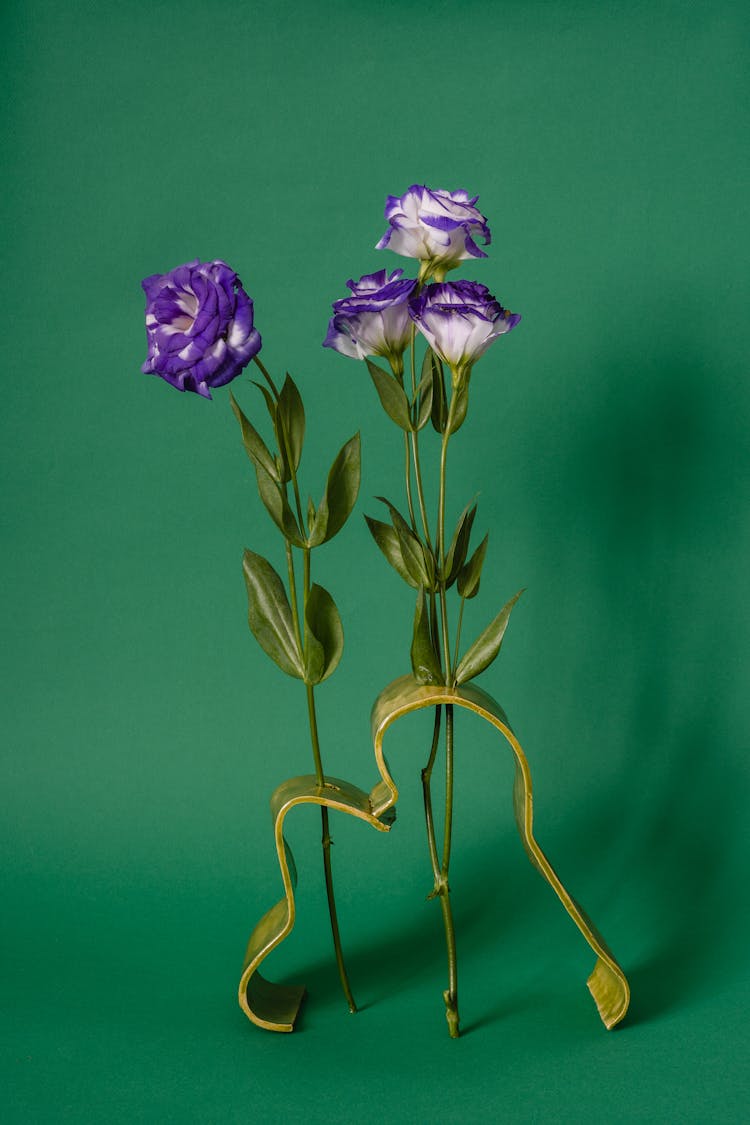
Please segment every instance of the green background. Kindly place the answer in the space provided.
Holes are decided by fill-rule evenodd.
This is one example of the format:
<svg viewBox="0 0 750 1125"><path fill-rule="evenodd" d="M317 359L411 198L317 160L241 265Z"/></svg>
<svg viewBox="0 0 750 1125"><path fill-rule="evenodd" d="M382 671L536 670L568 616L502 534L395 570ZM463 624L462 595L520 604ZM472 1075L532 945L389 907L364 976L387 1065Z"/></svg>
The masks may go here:
<svg viewBox="0 0 750 1125"><path fill-rule="evenodd" d="M106 1122L389 1121L736 1122L747 1115L747 567L750 500L747 439L748 17L741 3L479 2L173 3L7 2L0 29L5 68L3 469L2 1082L5 1120ZM253 297L268 366L293 372L305 396L311 433L302 468L314 494L337 447L360 427L364 448L362 501L344 534L316 555L317 575L336 595L348 643L341 669L318 693L326 768L368 789L376 779L367 723L373 697L407 666L412 597L372 547L361 515L381 492L401 500L401 439L379 408L364 367L320 348L331 304L349 276L410 263L372 248L383 231L383 198L416 182L477 193L494 235L489 259L460 272L483 282L524 321L476 367L469 420L451 447L449 510L454 513L481 488L478 530L491 532L485 579L467 628L474 633L523 585L500 660L480 682L504 704L533 766L539 842L606 936L633 983L632 1013L619 1031L605 1033L585 987L593 955L522 852L512 823L510 754L469 716L458 717L454 887L465 1037L448 1041L442 1007L444 968L439 908L423 899L430 885L417 785L429 721L421 715L394 734L389 756L404 793L390 837L335 817L335 868L342 928L361 1014L347 1016L332 965L314 810L300 810L288 827L300 870L298 928L268 963L272 978L307 982L310 996L294 1036L264 1034L243 1018L234 995L248 932L281 892L266 803L279 780L310 769L302 688L268 663L248 632L239 557L247 545L283 564L277 537L259 503L224 391L210 403L138 373L145 354L141 278L195 257L229 259ZM255 392L244 377L233 387L256 417Z"/></svg>

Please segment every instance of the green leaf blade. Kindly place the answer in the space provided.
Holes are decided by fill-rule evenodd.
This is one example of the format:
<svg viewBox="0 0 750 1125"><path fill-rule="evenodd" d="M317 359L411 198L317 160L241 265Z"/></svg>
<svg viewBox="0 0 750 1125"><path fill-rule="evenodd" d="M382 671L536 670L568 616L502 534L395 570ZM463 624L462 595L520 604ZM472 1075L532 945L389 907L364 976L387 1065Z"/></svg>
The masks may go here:
<svg viewBox="0 0 750 1125"><path fill-rule="evenodd" d="M248 596L248 620L251 631L267 655L287 674L300 679L304 679L304 666L297 642L292 614L285 588L278 574L267 560L246 549L243 556L243 570Z"/></svg>
<svg viewBox="0 0 750 1125"><path fill-rule="evenodd" d="M298 547L304 546L306 541L302 535L288 501L284 488L279 485L277 478L272 477L261 464L255 463L256 478L259 495L270 516L287 541Z"/></svg>
<svg viewBox="0 0 750 1125"><path fill-rule="evenodd" d="M444 684L444 677L438 654L435 650L430 632L429 621L424 588L420 585L416 605L413 629L413 635L410 653L412 669L415 680L420 684Z"/></svg>
<svg viewBox="0 0 750 1125"><path fill-rule="evenodd" d="M291 461L290 467L296 471L300 463L305 433L305 412L299 390L288 372L279 397L276 414L276 426L279 448L286 462Z"/></svg>
<svg viewBox="0 0 750 1125"><path fill-rule="evenodd" d="M341 529L351 514L359 492L361 473L361 442L359 431L342 447L334 461L329 472L323 496L318 507L313 527L309 539L309 546L315 547L333 538Z"/></svg>
<svg viewBox="0 0 750 1125"><path fill-rule="evenodd" d="M464 422L467 414L469 401L469 375L465 375L458 385L453 391L453 398L452 402L453 412L453 416L450 426L449 434L453 435L460 429Z"/></svg>
<svg viewBox="0 0 750 1125"><path fill-rule="evenodd" d="M392 420L402 429L408 432L412 430L408 401L404 389L395 377L381 368L370 359L366 358L367 366L384 410Z"/></svg>
<svg viewBox="0 0 750 1125"><path fill-rule="evenodd" d="M259 433L253 426L240 407L232 392L230 390L230 402L234 413L240 425L243 444L250 459L254 466L260 464L274 480L278 479L275 463L272 455Z"/></svg>
<svg viewBox="0 0 750 1125"><path fill-rule="evenodd" d="M477 510L477 504L472 500L465 508L459 517L450 546L446 555L443 573L447 588L451 587L456 580L458 573L466 559L471 533Z"/></svg>
<svg viewBox="0 0 750 1125"><path fill-rule="evenodd" d="M339 612L331 595L321 585L313 584L309 592L305 612L305 637L306 683L315 684L322 682L330 676L339 664L343 652L344 642L344 634ZM309 660L310 668L308 672L308 648L313 654Z"/></svg>
<svg viewBox="0 0 750 1125"><path fill-rule="evenodd" d="M457 685L465 683L479 675L492 663L499 653L512 609L524 591L522 588L506 604L497 616L469 648L456 668L455 681Z"/></svg>
<svg viewBox="0 0 750 1125"><path fill-rule="evenodd" d="M366 523L375 542L388 562L408 585L416 589L420 585L410 574L405 565L398 537L394 528L387 524L365 515Z"/></svg>
<svg viewBox="0 0 750 1125"><path fill-rule="evenodd" d="M425 355L422 371L424 377L426 367L432 372L433 386L431 413L431 419L432 425L436 432L443 434L447 425L448 407L447 398L442 364L432 350L428 349Z"/></svg>
<svg viewBox="0 0 750 1125"><path fill-rule="evenodd" d="M434 579L434 565L430 565L432 560L428 562L425 549L420 540L394 505L384 497L376 497L388 507L392 522L398 541L404 565L416 586L423 586L429 589L433 589Z"/></svg>
<svg viewBox="0 0 750 1125"><path fill-rule="evenodd" d="M457 578L457 589L460 596L467 599L475 597L479 590L481 574L488 545L488 533L466 563L461 569Z"/></svg>
<svg viewBox="0 0 750 1125"><path fill-rule="evenodd" d="M422 378L416 389L415 402L415 409L416 421L413 428L418 431L422 430L427 424L431 417L434 388L434 383L431 370Z"/></svg>

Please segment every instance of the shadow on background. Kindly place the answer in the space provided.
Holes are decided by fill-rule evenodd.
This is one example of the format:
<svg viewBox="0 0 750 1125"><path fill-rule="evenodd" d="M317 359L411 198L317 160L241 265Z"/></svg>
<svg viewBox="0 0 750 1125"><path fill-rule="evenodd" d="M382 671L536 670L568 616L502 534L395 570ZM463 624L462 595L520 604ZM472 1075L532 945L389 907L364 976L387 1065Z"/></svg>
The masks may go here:
<svg viewBox="0 0 750 1125"><path fill-rule="evenodd" d="M575 439L578 448L562 459L561 492L574 494L577 519L564 560L566 583L595 583L599 600L591 637L601 662L607 662L614 752L620 761L605 790L592 795L595 811L586 824L598 844L620 834L624 842L621 884L641 935L636 943L645 951L634 969L625 964L632 986L631 1022L652 1019L732 980L745 959L738 929L746 923L746 836L742 828L742 809L746 802L747 772L741 761L747 691L741 667L746 639L745 590L742 535L748 503L744 443L730 376L689 352L683 335L673 343L621 356L604 372L583 413L589 414Z"/></svg>

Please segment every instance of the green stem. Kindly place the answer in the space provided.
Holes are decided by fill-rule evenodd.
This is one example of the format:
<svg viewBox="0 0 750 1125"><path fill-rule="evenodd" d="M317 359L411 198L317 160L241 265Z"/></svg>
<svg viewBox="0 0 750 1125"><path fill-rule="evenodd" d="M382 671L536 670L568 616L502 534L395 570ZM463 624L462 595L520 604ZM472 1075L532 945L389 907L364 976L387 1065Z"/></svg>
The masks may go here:
<svg viewBox="0 0 750 1125"><path fill-rule="evenodd" d="M303 644L301 632L299 612L293 555L291 544L286 539L285 544L292 613L295 636L298 647L300 653L303 653Z"/></svg>
<svg viewBox="0 0 750 1125"><path fill-rule="evenodd" d="M454 658L450 676L451 684L455 684L455 674L458 663L461 632L466 598L462 596L460 604L455 641Z"/></svg>
<svg viewBox="0 0 750 1125"><path fill-rule="evenodd" d="M449 873L452 838L453 804L453 704L445 706L446 720L446 791L445 824L442 864L439 864L431 794L431 778L439 743L441 708L436 706L432 743L428 762L421 772L427 838L434 883L430 897L439 896L444 925L448 966L448 987L443 994L450 1037L459 1037L458 986L455 932L450 899ZM445 564L445 506L447 451L455 410L455 396L452 395L441 449L437 538L438 565L439 569L438 594L441 615L443 658L446 682L452 677L446 583L442 576ZM423 489L417 431L410 433L420 511L426 542L432 551ZM411 370L412 394L416 397L415 332L413 326L411 345ZM438 632L435 594L431 593L430 617L433 636ZM464 603L462 598L456 641L458 647ZM407 466L407 496L411 502L410 470Z"/></svg>
<svg viewBox="0 0 750 1125"><path fill-rule="evenodd" d="M439 583L439 596L441 612L443 643L443 652L446 675L447 677L451 667L450 644L448 628L447 597L445 581L442 575L445 563L445 503L447 452L451 429L455 411L455 395L452 395L444 434L441 447L437 539L439 568L441 576Z"/></svg>
<svg viewBox="0 0 750 1125"><path fill-rule="evenodd" d="M333 842L330 837L329 826L329 809L325 806L321 806L322 840L325 881L332 935L338 971L341 984L349 1009L352 1014L356 1013L358 1009L351 989L344 960L337 915L333 882L330 851Z"/></svg>
<svg viewBox="0 0 750 1125"><path fill-rule="evenodd" d="M333 842L330 835L329 811L327 806L321 804L322 847L325 883L331 930L336 961L342 989L351 1013L355 1013L357 1009L349 981L344 960L337 914L331 859L331 847ZM310 733L317 783L322 787L326 785L320 749L314 691L313 684L307 684L306 688ZM306 612L311 585L311 548L303 548L303 579L304 611Z"/></svg>
<svg viewBox="0 0 750 1125"><path fill-rule="evenodd" d="M430 859L433 873L433 890L428 897L432 898L439 894L440 874L440 862L438 856L431 796L431 778L439 742L441 719L441 708L439 704L435 709L434 726L430 754L427 763L421 772L425 818Z"/></svg>
<svg viewBox="0 0 750 1125"><path fill-rule="evenodd" d="M269 386L276 402L279 400L279 393L271 376L263 363L257 354L254 358L254 362L258 367Z"/></svg>
<svg viewBox="0 0 750 1125"><path fill-rule="evenodd" d="M432 551L432 546L424 496L419 449L419 432L415 430L406 437L410 437L420 514L427 547ZM415 348L416 326L412 323L410 354L410 368L413 400L416 398L416 365Z"/></svg>
<svg viewBox="0 0 750 1125"><path fill-rule="evenodd" d="M448 967L448 988L443 994L446 1007L446 1016L451 1037L459 1037L457 963L455 934L450 897L449 872L452 837L453 805L453 704L447 704L445 709L446 715L446 793L443 856L440 873L439 892L445 932ZM448 624L446 583L443 575L445 564L445 506L447 451L455 412L455 394L452 394L441 449L438 518L438 555L440 571L439 592L442 624L443 646L446 679L450 678L451 666L450 643Z"/></svg>
<svg viewBox="0 0 750 1125"><path fill-rule="evenodd" d="M405 463L405 481L407 502L409 515L412 528L416 534L416 521L413 503L411 481L411 468L409 435L404 431Z"/></svg>
<svg viewBox="0 0 750 1125"><path fill-rule="evenodd" d="M456 1039L459 1035L458 984L455 932L450 899L449 870L452 833L453 798L453 704L447 704L445 709L446 713L446 802L443 859L440 874L440 898L445 931L449 981L447 990L443 993L450 1036Z"/></svg>
<svg viewBox="0 0 750 1125"><path fill-rule="evenodd" d="M330 835L329 809L321 804L322 846L325 882L329 915L335 954L341 985L351 1013L355 1013L357 1008L349 982L344 961L337 915L330 851L333 842ZM317 784L321 787L326 785L321 753L313 684L306 684L307 708L312 750ZM285 540L295 636L301 653L303 649L302 633L297 595L292 547L289 542ZM305 535L305 524L303 519L297 474L289 450L288 436L282 423L279 429L285 447L284 451L290 471L301 532ZM306 546L303 550L303 617L306 612L311 585L311 550ZM277 404L279 400L279 393L272 378L260 359L256 356L254 360L268 383Z"/></svg>

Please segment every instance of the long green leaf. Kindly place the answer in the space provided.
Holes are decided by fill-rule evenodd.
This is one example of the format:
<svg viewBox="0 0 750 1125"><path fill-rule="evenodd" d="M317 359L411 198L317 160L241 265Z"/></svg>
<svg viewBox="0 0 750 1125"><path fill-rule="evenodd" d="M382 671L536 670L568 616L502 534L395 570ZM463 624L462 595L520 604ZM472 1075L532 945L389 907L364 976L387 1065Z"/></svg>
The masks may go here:
<svg viewBox="0 0 750 1125"><path fill-rule="evenodd" d="M506 604L497 616L470 647L458 664L455 677L457 684L465 683L480 674L492 663L497 656L502 643L512 609L523 592L519 590Z"/></svg>
<svg viewBox="0 0 750 1125"><path fill-rule="evenodd" d="M438 655L435 651L430 633L429 620L424 588L420 585L418 594L415 612L412 643L410 653L413 676L419 684L445 683Z"/></svg>
<svg viewBox="0 0 750 1125"><path fill-rule="evenodd" d="M375 542L389 563L409 586L417 588L419 584L409 573L404 562L398 537L395 530L392 526L365 515L365 519Z"/></svg>
<svg viewBox="0 0 750 1125"><path fill-rule="evenodd" d="M321 586L313 584L309 593L305 613L305 653L306 683L317 684L332 674L341 659L344 643L344 635L339 612L331 595ZM308 650L312 654L308 660Z"/></svg>
<svg viewBox="0 0 750 1125"><path fill-rule="evenodd" d="M234 396L230 390L230 400L232 408L240 424L243 444L248 455L254 465L260 464L272 478L278 479L274 459L262 438L252 425L242 410Z"/></svg>
<svg viewBox="0 0 750 1125"><path fill-rule="evenodd" d="M291 509L284 488L266 470L261 464L255 464L258 491L262 501L274 522L287 540L298 547L305 545L305 539L302 535Z"/></svg>
<svg viewBox="0 0 750 1125"><path fill-rule="evenodd" d="M248 617L250 628L260 645L271 659L288 675L302 679L304 675L304 667L296 639L291 609L284 586L279 576L269 562L261 556L246 549L243 556L243 569L248 595Z"/></svg>
<svg viewBox="0 0 750 1125"><path fill-rule="evenodd" d="M396 378L381 368L367 357L366 363L382 405L389 417L401 428L409 432L412 428L407 397L403 388Z"/></svg>
<svg viewBox="0 0 750 1125"><path fill-rule="evenodd" d="M316 546L330 540L341 529L351 513L357 498L360 484L361 464L361 449L360 436L358 432L342 447L334 461L329 472L323 496L317 510L315 521L309 539L309 546Z"/></svg>
<svg viewBox="0 0 750 1125"><path fill-rule="evenodd" d="M287 373L279 398L276 414L276 423L277 439L282 456L287 460L287 446L294 470L298 468L300 462L305 432L305 411L299 391L291 376Z"/></svg>
<svg viewBox="0 0 750 1125"><path fill-rule="evenodd" d="M457 589L460 596L467 599L473 598L479 592L481 573L486 553L488 542L488 535L485 536L468 561L461 569L457 578Z"/></svg>

